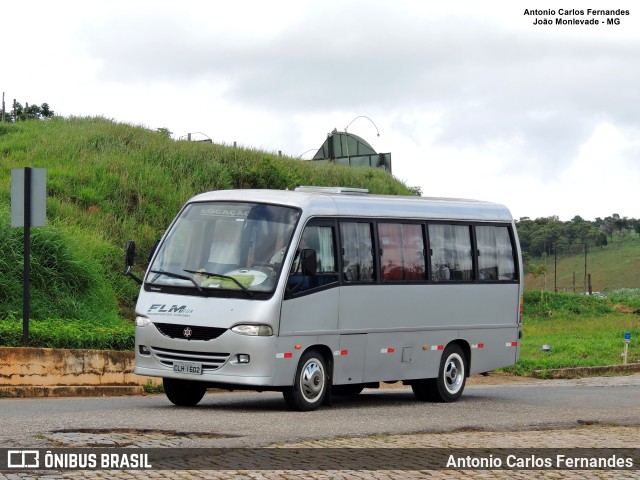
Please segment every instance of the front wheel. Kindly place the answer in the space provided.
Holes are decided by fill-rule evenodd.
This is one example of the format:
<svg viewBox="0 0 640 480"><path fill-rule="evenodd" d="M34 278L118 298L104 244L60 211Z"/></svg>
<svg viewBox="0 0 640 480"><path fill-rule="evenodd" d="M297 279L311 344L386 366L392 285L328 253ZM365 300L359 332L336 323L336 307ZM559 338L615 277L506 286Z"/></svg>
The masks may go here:
<svg viewBox="0 0 640 480"><path fill-rule="evenodd" d="M327 391L328 377L324 358L318 351L312 350L304 353L301 358L298 366L293 386L288 388L283 391L283 395L286 403L292 410L303 411L309 411L318 408L322 403Z"/></svg>
<svg viewBox="0 0 640 480"><path fill-rule="evenodd" d="M167 378L163 378L163 385L166 396L172 403L178 406L196 406L205 394L207 388L205 383L187 380Z"/></svg>

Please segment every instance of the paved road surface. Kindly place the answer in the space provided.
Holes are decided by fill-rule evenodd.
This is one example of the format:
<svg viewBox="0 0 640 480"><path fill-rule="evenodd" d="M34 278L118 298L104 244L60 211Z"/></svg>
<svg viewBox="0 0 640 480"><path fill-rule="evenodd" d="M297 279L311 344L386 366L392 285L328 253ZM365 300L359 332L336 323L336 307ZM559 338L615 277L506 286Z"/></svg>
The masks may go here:
<svg viewBox="0 0 640 480"><path fill-rule="evenodd" d="M148 447L256 447L261 446L330 447L488 447L584 447L637 448L640 443L640 374L625 377L555 380L528 383L469 386L460 402L449 405L416 402L408 388L369 390L357 397L336 400L332 407L306 413L286 411L281 395L273 393L240 393L208 394L198 408L176 408L161 395L122 398L0 399L0 446L7 448L26 447L92 447L109 445ZM480 471L460 471L440 470L428 472L299 472L291 477L282 472L196 472L192 478L324 478L425 478L429 475L462 478L476 478ZM490 478L547 478L551 472L557 478L639 478L640 471L603 471L491 471ZM133 472L131 478L172 478L187 478L174 471ZM78 472L65 472L54 478L78 478ZM104 472L90 472L96 478L108 478Z"/></svg>

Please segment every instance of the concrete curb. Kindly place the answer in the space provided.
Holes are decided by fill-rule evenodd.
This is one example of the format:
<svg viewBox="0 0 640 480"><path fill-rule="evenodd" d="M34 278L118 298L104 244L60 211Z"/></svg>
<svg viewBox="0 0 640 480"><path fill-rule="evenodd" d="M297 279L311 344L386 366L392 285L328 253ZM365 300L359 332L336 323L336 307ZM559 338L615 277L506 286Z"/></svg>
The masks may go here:
<svg viewBox="0 0 640 480"><path fill-rule="evenodd" d="M587 367L539 370L534 371L533 376L537 378L550 379L569 379L594 376L601 376L609 374L628 373L640 372L640 363L632 363L634 364Z"/></svg>

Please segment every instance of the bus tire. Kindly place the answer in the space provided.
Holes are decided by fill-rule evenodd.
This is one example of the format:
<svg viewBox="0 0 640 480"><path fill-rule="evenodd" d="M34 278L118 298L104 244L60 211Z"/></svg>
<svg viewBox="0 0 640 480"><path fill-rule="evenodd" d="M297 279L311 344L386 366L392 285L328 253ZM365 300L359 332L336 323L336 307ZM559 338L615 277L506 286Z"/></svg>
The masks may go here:
<svg viewBox="0 0 640 480"><path fill-rule="evenodd" d="M189 380L167 378L163 378L163 388L168 399L174 404L178 406L196 406L206 393L207 388L205 383Z"/></svg>
<svg viewBox="0 0 640 480"><path fill-rule="evenodd" d="M441 358L438 376L435 380L435 388L433 389L434 399L439 402L451 402L455 401L461 396L465 386L467 374L466 367L466 360L464 352L459 345L454 343L448 345L445 349Z"/></svg>
<svg viewBox="0 0 640 480"><path fill-rule="evenodd" d="M432 401L436 400L435 392L436 388L436 379L423 379L419 380L416 380L411 383L411 387L415 397L419 400L424 401Z"/></svg>
<svg viewBox="0 0 640 480"><path fill-rule="evenodd" d="M362 392L365 386L361 384L348 384L346 385L333 385L331 390L332 395L343 396L356 396Z"/></svg>
<svg viewBox="0 0 640 480"><path fill-rule="evenodd" d="M314 350L309 350L302 355L296 373L293 386L288 388L283 391L283 396L288 407L293 410L300 411L310 411L316 409L322 404L327 391L328 382L328 378L325 359L320 353Z"/></svg>

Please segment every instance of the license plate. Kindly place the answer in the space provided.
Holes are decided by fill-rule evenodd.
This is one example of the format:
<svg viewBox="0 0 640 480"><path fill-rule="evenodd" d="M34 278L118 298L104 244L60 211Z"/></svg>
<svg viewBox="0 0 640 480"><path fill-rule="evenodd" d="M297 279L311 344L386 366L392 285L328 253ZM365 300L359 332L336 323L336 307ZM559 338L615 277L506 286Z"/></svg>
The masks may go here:
<svg viewBox="0 0 640 480"><path fill-rule="evenodd" d="M173 371L177 373L190 374L194 374L198 375L202 374L202 364L193 362L174 361L173 366Z"/></svg>

